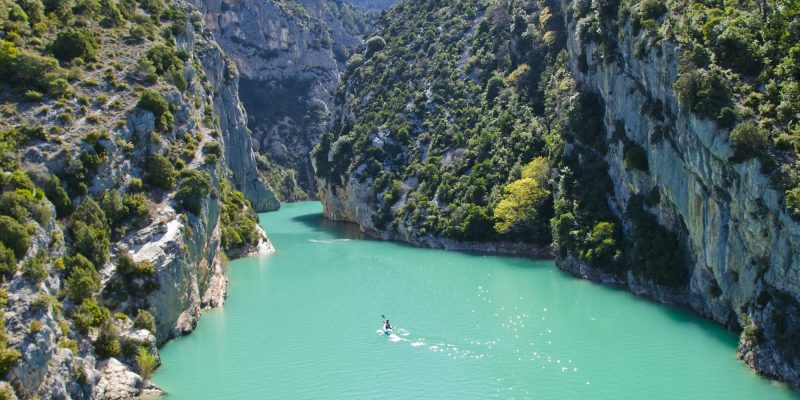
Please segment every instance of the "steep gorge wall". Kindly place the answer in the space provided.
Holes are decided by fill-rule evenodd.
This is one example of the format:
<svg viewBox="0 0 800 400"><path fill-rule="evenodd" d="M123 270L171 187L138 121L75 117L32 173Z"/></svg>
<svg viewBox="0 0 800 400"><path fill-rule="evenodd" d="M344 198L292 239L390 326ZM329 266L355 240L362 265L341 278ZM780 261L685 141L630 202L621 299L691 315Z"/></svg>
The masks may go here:
<svg viewBox="0 0 800 400"><path fill-rule="evenodd" d="M615 191L608 199L622 222L627 225L625 211L632 195L650 196L653 191L658 193L659 202L648 209L662 225L679 234L686 247L688 265L691 275L688 288L672 291L629 275L626 280L633 291L665 302L684 305L735 330L755 324L762 337L760 343L754 343L743 336L739 351L742 358L760 372L788 382L794 386L800 385L800 370L796 350L779 342L790 332L800 328L800 316L793 312L800 300L800 225L789 216L782 205L782 196L773 187L755 158L740 164L732 162L734 153L727 138L728 132L712 121L695 115L678 103L673 86L677 79L682 51L673 42L665 40L654 46L648 46L643 54L636 54L637 43L647 40L644 33L634 34L629 23L625 26L617 44L622 60L605 64L597 55L597 44L589 42L581 42L576 27L580 21L567 18L569 63L573 76L587 89L600 94L605 103L605 139L610 149L606 157ZM649 168L646 172L625 165L622 139L614 136L620 126L624 126L624 136L646 149ZM592 275L592 269L571 260L562 260L562 266L579 274ZM660 115L644 112L642 105L660 102L665 112ZM776 327L774 315L788 312L784 325ZM571 5L564 1L564 8L569 15ZM584 57L588 63L581 68Z"/></svg>
<svg viewBox="0 0 800 400"><path fill-rule="evenodd" d="M142 177L141 160L150 152L165 151L160 147L188 135L199 139L198 147L205 149L204 144L218 144L223 152L220 159L211 163L201 151L194 152L185 169L207 172L210 179L211 192L199 198L196 213L180 209L174 189L157 193L148 199L149 214L147 224L131 229L121 238L112 240L110 261L96 267L102 279L97 302L116 312L124 312L129 318L110 317L123 345L123 352L114 357L102 359L96 353L97 329L82 334L56 303L58 299L74 312L75 305L64 299L64 278L55 261L69 254L66 223L55 219L55 208L47 223L36 223L33 244L20 264L30 261L42 249L49 255L45 268L48 274L42 283L35 284L20 271L7 282L9 306L3 317L8 333L8 346L20 350L21 357L6 377L20 398L118 399L131 398L159 390L137 374L136 356L124 352L126 344L149 347L151 353L158 357L156 346L194 329L203 310L222 305L225 299L227 282L223 264L222 231L222 181L229 180L238 188L258 211L276 210L280 205L259 176L243 109L238 98L238 81L235 67L215 42L211 32L202 25L187 21L184 34L175 37L176 47L187 52L191 60L184 65L189 90L182 92L167 84L155 87L171 106L174 114L174 128L169 132L157 132L153 113L136 107L137 93L116 91L114 95L128 112L110 112L99 128L107 128L111 137L100 142L109 155L88 186L89 193L95 195L129 185L133 179ZM33 175L64 173L66 157L77 157L82 138L70 131L82 132L90 129L79 120L62 136L66 142L62 152L56 152L51 141L35 141L26 146L20 160L24 169ZM123 278L117 261L121 255L128 255L136 262L151 263L154 271L151 277ZM134 326L132 319L138 309L148 310L155 316L156 332ZM269 254L274 250L264 232L258 227L259 242L244 253ZM36 105L23 108L21 121L52 122L41 117ZM124 48L113 56L121 62L137 57L142 49ZM175 5L190 13L195 9L180 0ZM209 109L217 116L216 122L209 124ZM164 135L160 141L150 142L151 135ZM136 143L127 151L120 143ZM42 324L38 330L32 330L35 320ZM66 344L75 339L75 351ZM113 90L100 85L95 91ZM104 42L104 51L110 51L111 45Z"/></svg>
<svg viewBox="0 0 800 400"><path fill-rule="evenodd" d="M760 373L800 387L800 356L796 347L800 326L800 226L784 209L782 194L777 191L757 159L737 161L728 137L730 130L696 114L678 102L673 86L678 79L683 50L673 40L655 40L632 28L630 21L610 36L616 58L607 58L609 49L580 31L593 23L572 16L575 2L536 2L550 5L550 14L563 19L565 63L577 87L575 97L580 93L598 95L597 111L602 121L596 134L608 150L600 154L602 165L582 158L571 127L559 132L565 142L560 151L591 169L606 168L610 184L603 198L620 229L619 251L626 253L638 238L635 217L628 212L632 203L678 241L679 255L667 273L681 275L676 284L667 285L630 264L624 254L613 267L581 261L586 255L571 251L556 260L563 269L584 278L627 286L632 292L666 303L687 307L741 334L738 356ZM355 128L375 94L362 89L370 84L356 71L340 93L346 100L336 114L341 130L334 133L317 160L326 166L318 167L320 194L327 218L358 223L363 231L382 239L399 240L426 247L507 251L498 241L477 246L423 233L419 223L407 220L397 211L410 201L420 182L397 173L399 194L393 198L386 189L376 189L375 183L389 164L385 160L380 168L371 168L363 152L396 144L396 126L389 125L389 120L370 120L366 146ZM413 160L420 152L427 159L424 146L392 149L399 160ZM405 107L411 111L420 98L432 115L442 105L434 103L430 88ZM439 139L448 137L419 126L419 114L403 111L418 135L423 133ZM644 167L626 160L626 146L642 148ZM441 164L446 165L460 153L469 155L473 150L450 148L442 154ZM452 213L452 205L439 201L439 190L428 199L428 203ZM562 200L557 184L564 171L552 170L555 202ZM376 224L376 218L388 202L391 224ZM551 23L547 32L557 39L561 30ZM436 71L425 71L421 75L428 79ZM431 217L430 209L419 218ZM352 150L355 145L362 146L359 153ZM537 8L528 2L521 7ZM578 2L588 9L588 2ZM484 23L479 17L474 25Z"/></svg>
<svg viewBox="0 0 800 400"><path fill-rule="evenodd" d="M193 0L205 17L206 25L213 31L217 41L238 66L241 81L240 96L249 116L248 125L252 131L257 150L268 157L270 166L288 170L279 177L274 171L271 183L285 200L303 199L305 193L313 197L316 193L310 161L307 155L327 126L331 106L344 64L365 28L363 16L344 0L307 0L287 2L267 1Z"/></svg>

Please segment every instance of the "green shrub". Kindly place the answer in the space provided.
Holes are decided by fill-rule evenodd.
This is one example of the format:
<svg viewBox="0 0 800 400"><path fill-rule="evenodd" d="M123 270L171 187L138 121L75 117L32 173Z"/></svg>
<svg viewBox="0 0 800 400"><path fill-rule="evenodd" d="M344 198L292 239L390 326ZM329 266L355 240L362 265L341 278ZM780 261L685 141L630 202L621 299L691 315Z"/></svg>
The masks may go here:
<svg viewBox="0 0 800 400"><path fill-rule="evenodd" d="M641 20L656 20L663 16L667 12L667 8L663 1L657 0L642 0L638 5L638 13Z"/></svg>
<svg viewBox="0 0 800 400"><path fill-rule="evenodd" d="M8 348L4 345L0 347L0 376L4 376L10 372L11 368L19 361L21 357L21 353L17 350L13 348Z"/></svg>
<svg viewBox="0 0 800 400"><path fill-rule="evenodd" d="M734 158L738 161L743 161L764 155L769 145L769 133L764 129L755 120L748 120L737 125L731 132L729 138L734 149L735 153Z"/></svg>
<svg viewBox="0 0 800 400"><path fill-rule="evenodd" d="M687 107L693 112L703 117L710 119L716 119L722 109L730 104L732 92L730 84L718 69L713 69L709 71L695 70L682 73L675 83L674 86L679 102L683 105Z"/></svg>
<svg viewBox="0 0 800 400"><path fill-rule="evenodd" d="M106 359L115 356L120 353L121 349L118 330L114 324L110 321L106 321L101 327L98 337L94 344L97 354L100 359Z"/></svg>
<svg viewBox="0 0 800 400"><path fill-rule="evenodd" d="M785 195L785 202L787 209L792 217L796 220L800 221L800 186L796 187L796 188L788 190Z"/></svg>
<svg viewBox="0 0 800 400"><path fill-rule="evenodd" d="M17 259L20 259L25 256L32 242L29 234L25 227L14 219L8 216L2 215L0 218L0 240L5 246L13 251Z"/></svg>
<svg viewBox="0 0 800 400"><path fill-rule="evenodd" d="M163 96L152 90L147 89L142 94L137 103L137 107L151 112L154 114L157 129L162 130L167 130L171 129L174 119L174 118L170 111L169 105Z"/></svg>
<svg viewBox="0 0 800 400"><path fill-rule="evenodd" d="M154 316L146 310L140 309L137 314L134 320L134 327L141 329L146 329L155 335L156 333L156 322Z"/></svg>
<svg viewBox="0 0 800 400"><path fill-rule="evenodd" d="M582 259L594 264L606 266L612 264L620 262L622 254L619 242L621 234L616 225L612 223L603 221L595 224L587 241L587 249L580 255Z"/></svg>
<svg viewBox="0 0 800 400"><path fill-rule="evenodd" d="M183 61L178 57L173 49L163 44L158 44L147 51L145 55L155 68L157 73L162 76L171 71L177 71L183 68Z"/></svg>
<svg viewBox="0 0 800 400"><path fill-rule="evenodd" d="M222 185L222 210L221 214L222 234L222 243L223 249L228 250L240 247L246 244L256 244L259 239L257 228L258 218L252 208L250 203L241 192L234 190L229 182L223 180Z"/></svg>
<svg viewBox="0 0 800 400"><path fill-rule="evenodd" d="M41 321L37 320L33 320L30 322L29 329L30 333L33 334L37 333L43 328L43 324Z"/></svg>
<svg viewBox="0 0 800 400"><path fill-rule="evenodd" d="M49 258L47 253L40 249L35 256L25 260L22 265L22 272L24 277L35 283L38 283L44 280L48 274L48 266Z"/></svg>
<svg viewBox="0 0 800 400"><path fill-rule="evenodd" d="M181 173L181 180L176 193L175 198L180 208L191 212L195 214L199 214L201 210L202 202L211 192L211 175L206 171L188 170Z"/></svg>
<svg viewBox="0 0 800 400"><path fill-rule="evenodd" d="M16 273L17 269L17 260L14 254L13 250L9 249L0 241L0 276L4 277L7 279L11 278Z"/></svg>
<svg viewBox="0 0 800 400"><path fill-rule="evenodd" d="M124 276L129 277L143 277L155 275L155 268L153 264L149 262L136 262L127 254L121 254L117 262L118 271Z"/></svg>
<svg viewBox="0 0 800 400"><path fill-rule="evenodd" d="M58 218L63 218L69 215L72 210L72 204L69 196L63 187L58 177L51 175L44 186L45 195L55 207Z"/></svg>
<svg viewBox="0 0 800 400"><path fill-rule="evenodd" d="M763 63L761 55L755 38L749 29L732 24L714 39L713 50L718 64L723 67L732 69L737 72L748 75L756 76L760 73Z"/></svg>
<svg viewBox="0 0 800 400"><path fill-rule="evenodd" d="M499 94L502 89L505 88L505 81L502 77L498 76L494 76L487 82L486 91L486 97L488 102L492 103Z"/></svg>
<svg viewBox="0 0 800 400"><path fill-rule="evenodd" d="M369 57L375 53L382 50L386 47L386 41L383 37L379 36L374 36L366 41L366 56Z"/></svg>
<svg viewBox="0 0 800 400"><path fill-rule="evenodd" d="M99 204L89 197L86 197L72 214L71 232L73 237L73 249L87 258L96 266L103 266L109 257L110 245L110 231L108 221L105 214Z"/></svg>
<svg viewBox="0 0 800 400"><path fill-rule="evenodd" d="M624 163L626 167L633 168L646 172L649 171L649 165L646 151L642 146L629 139L624 141L623 151Z"/></svg>
<svg viewBox="0 0 800 400"><path fill-rule="evenodd" d="M157 365L157 360L155 356L150 354L147 348L143 347L140 347L136 356L136 361L138 368L139 374L144 380L149 380Z"/></svg>
<svg viewBox="0 0 800 400"><path fill-rule="evenodd" d="M68 349L73 352L73 356L77 356L79 353L79 349L77 340L71 339L64 337L59 341L57 345L59 348Z"/></svg>
<svg viewBox="0 0 800 400"><path fill-rule="evenodd" d="M72 316L72 318L78 331L84 334L88 333L90 328L100 326L108 320L110 316L110 311L106 308L100 305L93 299L87 299L76 309Z"/></svg>
<svg viewBox="0 0 800 400"><path fill-rule="evenodd" d="M672 287L682 287L688 283L689 274L683 258L683 248L676 234L668 230L659 224L655 216L644 210L642 197L632 197L629 202L626 215L631 224L631 230L628 237L630 241L629 264L639 275L653 280L658 283Z"/></svg>
<svg viewBox="0 0 800 400"><path fill-rule="evenodd" d="M68 29L59 33L54 41L50 46L50 50L56 58L62 61L70 61L76 58L80 57L87 60L94 60L99 46L93 35L88 31L81 29L68 28Z"/></svg>
<svg viewBox="0 0 800 400"><path fill-rule="evenodd" d="M69 275L65 285L68 297L76 303L81 303L85 300L93 296L100 288L100 276L91 262L80 254L73 257L68 257L66 263L68 265Z"/></svg>
<svg viewBox="0 0 800 400"><path fill-rule="evenodd" d="M146 158L144 170L143 181L147 184L154 187L167 190L172 189L175 185L177 172L171 162L166 158L159 154L152 154Z"/></svg>

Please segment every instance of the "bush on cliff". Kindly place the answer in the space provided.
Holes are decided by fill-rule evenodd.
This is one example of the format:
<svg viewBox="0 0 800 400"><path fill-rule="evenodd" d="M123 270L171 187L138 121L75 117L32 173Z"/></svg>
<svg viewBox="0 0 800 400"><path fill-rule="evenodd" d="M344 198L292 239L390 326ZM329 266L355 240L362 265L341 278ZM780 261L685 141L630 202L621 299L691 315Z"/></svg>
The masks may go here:
<svg viewBox="0 0 800 400"><path fill-rule="evenodd" d="M683 73L674 84L674 88L679 101L682 105L686 106L693 112L703 117L710 119L716 119L722 109L730 104L732 94L730 84L719 69L713 69L709 71L695 70Z"/></svg>
<svg viewBox="0 0 800 400"><path fill-rule="evenodd" d="M0 215L0 240L5 246L13 251L17 259L21 259L27 253L28 249L31 245L31 239L27 229L13 218L5 215Z"/></svg>
<svg viewBox="0 0 800 400"><path fill-rule="evenodd" d="M143 309L139 309L134 320L134 327L142 329L146 329L155 335L156 333L156 322L154 317L151 313Z"/></svg>
<svg viewBox="0 0 800 400"><path fill-rule="evenodd" d="M89 32L83 29L75 29L71 28L59 33L49 48L55 57L62 61L67 62L79 57L88 60L94 60L98 49L99 45L93 35Z"/></svg>
<svg viewBox="0 0 800 400"><path fill-rule="evenodd" d="M111 320L107 320L101 327L98 337L94 344L98 357L102 359L113 357L120 353L121 349L118 330Z"/></svg>
<svg viewBox="0 0 800 400"><path fill-rule="evenodd" d="M137 103L137 107L151 112L154 114L156 129L163 131L171 129L174 121L173 115L171 114L169 104L163 96L157 92L147 89L141 95Z"/></svg>
<svg viewBox="0 0 800 400"><path fill-rule="evenodd" d="M201 211L202 203L211 192L211 176L207 171L189 170L181 172L181 180L176 193L175 198L180 208L198 215Z"/></svg>
<svg viewBox="0 0 800 400"><path fill-rule="evenodd" d="M93 296L100 288L100 276L91 261L79 254L73 257L68 257L66 263L69 273L67 280L65 285L68 297L76 303L80 304L85 300Z"/></svg>
<svg viewBox="0 0 800 400"><path fill-rule="evenodd" d="M764 129L754 120L748 120L737 125L731 132L729 138L734 149L735 153L735 160L741 162L764 155L769 145L769 133Z"/></svg>
<svg viewBox="0 0 800 400"><path fill-rule="evenodd" d="M159 154L152 154L146 158L144 169L143 182L153 187L154 187L166 190L171 190L175 185L177 173L171 162L165 157Z"/></svg>

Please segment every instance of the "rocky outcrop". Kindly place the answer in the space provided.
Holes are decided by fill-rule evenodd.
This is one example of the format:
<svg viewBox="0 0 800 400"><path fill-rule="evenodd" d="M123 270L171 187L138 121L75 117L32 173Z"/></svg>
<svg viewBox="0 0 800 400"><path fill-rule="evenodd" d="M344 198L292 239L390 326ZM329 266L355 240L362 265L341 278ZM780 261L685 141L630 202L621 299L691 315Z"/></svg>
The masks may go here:
<svg viewBox="0 0 800 400"><path fill-rule="evenodd" d="M205 16L206 25L213 31L218 43L235 62L240 73L241 89L240 97L250 117L248 123L260 152L268 155L269 159L281 167L296 171L296 181L303 190L313 196L316 190L308 154L326 127L335 90L340 80L340 73L354 46L360 41L357 37L364 29L363 17L351 6L345 2L326 0L305 0L289 3L273 1L192 0ZM284 200L295 200L297 195L285 189Z"/></svg>
<svg viewBox="0 0 800 400"><path fill-rule="evenodd" d="M109 326L81 328L73 320L78 305L64 295L64 256L70 255L69 220L56 221L55 207L49 209L50 219L43 223L31 222L32 244L20 266L33 260L42 249L47 277L39 283L19 271L4 286L8 293L8 306L3 314L9 347L18 350L21 358L6 377L19 398L94 399L123 399L158 393L158 389L139 375L135 351L143 346L158 360L157 346L169 339L193 331L203 310L224 304L227 286L221 242L222 181L229 181L243 193L257 211L277 210L280 204L259 175L245 111L238 100L238 80L235 67L223 53L199 17L196 22L187 21L183 33L175 37L177 48L191 55L183 70L188 89L180 90L162 80L151 87L169 104L175 127L158 131L153 113L136 107L139 93L108 89L121 106L108 110L109 115L94 126L81 121L69 126L58 143L46 141L30 143L20 161L35 181L46 182L47 174L68 175L71 161L88 145L82 141L86 132L96 130L109 132L96 146L102 146L105 157L85 189L96 198L108 190L121 190L143 176L143 158L150 153L169 154L171 145L191 136L192 148L184 160L186 169L208 173L211 189L199 202L198 212L181 211L175 191L155 189L143 201L149 215L129 224L126 235L112 238L110 261L96 266L102 281L96 299L113 313L104 317ZM117 263L122 254L152 265L154 273L145 277L123 277ZM109 358L100 359L95 348L102 330L117 332L122 351ZM243 255L266 255L274 251L265 233L259 228L260 242L254 247L240 250ZM147 310L155 317L155 332L135 327L132 319L140 309ZM132 65L146 48L133 45L114 54L115 60ZM46 124L31 107L22 120ZM221 150L220 158L209 158L204 146ZM195 9L187 3L176 2L188 15ZM75 204L86 200L86 196L73 198Z"/></svg>
<svg viewBox="0 0 800 400"><path fill-rule="evenodd" d="M247 127L247 118L239 99L239 82L236 68L211 37L207 37L202 49L188 49L202 55L201 59L205 73L204 79L212 86L215 95L213 99L214 115L218 117L224 145L224 159L231 171L230 178L249 200L256 211L260 212L277 210L281 205L273 192L265 185L258 172L253 147L252 138ZM192 46L197 44L191 39Z"/></svg>
<svg viewBox="0 0 800 400"><path fill-rule="evenodd" d="M732 161L733 151L727 139L727 133L712 121L698 117L677 101L672 84L677 80L681 49L668 39L646 46L643 52L635 50L638 43L647 40L642 34L634 34L629 24L624 27L617 44L621 61L605 63L596 55L597 44L580 41L576 27L581 21L568 21L568 47L572 74L585 88L599 94L605 102L606 139L610 150L605 158L614 186L613 195L609 198L620 219L627 225L625 210L632 196L658 193L658 202L648 209L662 225L677 233L685 244L691 277L688 287L672 294L664 293L666 289L628 276L624 280L635 293L651 297L663 302L684 305L735 330L753 325L759 332L758 339L743 337L740 353L744 360L762 373L800 386L800 361L796 350L784 343L800 326L800 317L784 311L795 309L800 301L800 275L796 272L800 262L800 226L784 211L780 194L773 187L755 159L740 164ZM624 127L624 136L646 150L649 167L646 172L625 165L622 141L613 135L620 127ZM642 104L662 104L664 113L642 113ZM576 267L575 260L565 259L560 262L565 269L591 271L589 266ZM587 60L582 68L580 59ZM571 6L564 1L565 10Z"/></svg>

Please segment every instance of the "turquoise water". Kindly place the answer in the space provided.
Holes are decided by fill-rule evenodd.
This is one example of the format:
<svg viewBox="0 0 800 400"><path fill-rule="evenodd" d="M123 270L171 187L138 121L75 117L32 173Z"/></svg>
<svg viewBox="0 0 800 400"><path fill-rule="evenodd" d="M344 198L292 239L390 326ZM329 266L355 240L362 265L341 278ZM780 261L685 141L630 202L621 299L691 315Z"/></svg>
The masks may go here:
<svg viewBox="0 0 800 400"><path fill-rule="evenodd" d="M229 267L229 299L223 308L205 313L195 333L167 344L161 353L164 364L153 381L167 391L167 399L395 399L482 399L486 398L563 399L800 399L796 394L751 372L735 357L736 337L717 326L683 312L654 304L624 292L579 280L559 271L552 262L417 249L398 244L366 240L349 226L324 221L319 203L287 204L281 211L260 216L278 251L268 258L236 260ZM389 337L377 333L382 313L391 319L399 334Z"/></svg>

